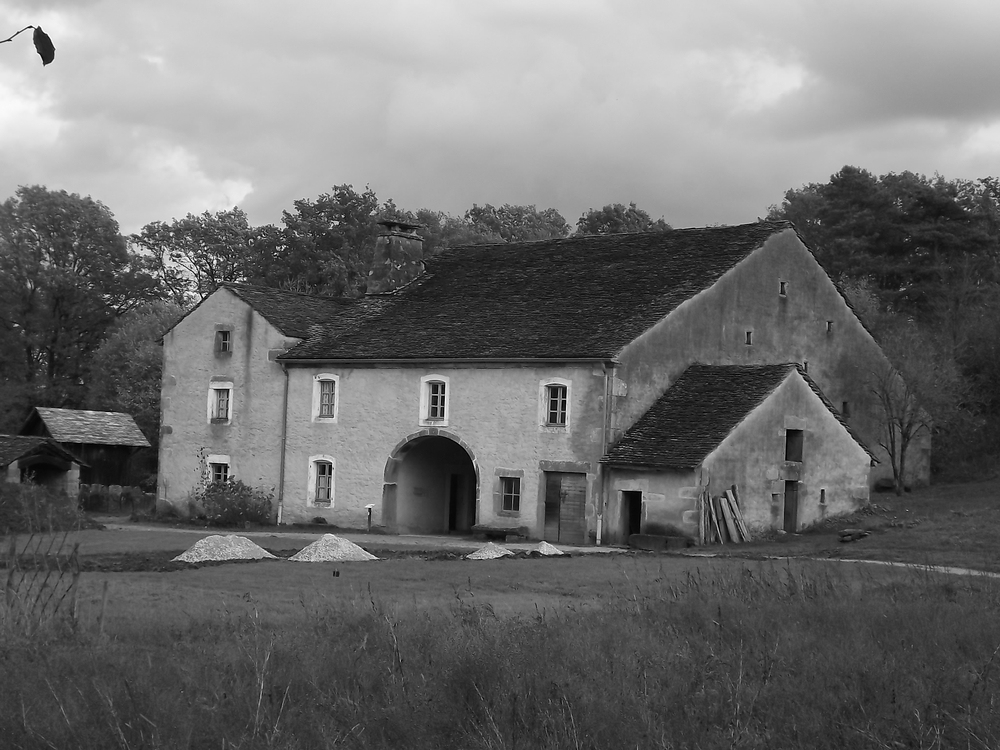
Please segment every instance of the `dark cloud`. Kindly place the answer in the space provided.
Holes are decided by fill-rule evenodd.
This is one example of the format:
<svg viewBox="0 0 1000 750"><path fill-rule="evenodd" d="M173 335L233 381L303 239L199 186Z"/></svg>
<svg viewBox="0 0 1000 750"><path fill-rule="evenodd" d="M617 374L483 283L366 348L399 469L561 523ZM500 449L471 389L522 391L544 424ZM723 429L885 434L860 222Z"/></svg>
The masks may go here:
<svg viewBox="0 0 1000 750"><path fill-rule="evenodd" d="M761 216L790 187L822 180L848 162L879 172L904 169L969 177L1000 172L1000 93L991 81L1000 53L990 37L1000 18L1000 5L982 2L772 2L661 3L650 0L525 0L257 3L249 10L210 0L10 3L12 20L43 24L58 48L58 59L43 71L29 55L11 56L0 46L0 196L28 181L95 195L111 207L129 232L150 221L241 204L256 222L276 222L292 202L349 181L403 205L460 213L475 203L530 203L558 208L571 223L590 207L631 200L675 225L740 222Z"/></svg>

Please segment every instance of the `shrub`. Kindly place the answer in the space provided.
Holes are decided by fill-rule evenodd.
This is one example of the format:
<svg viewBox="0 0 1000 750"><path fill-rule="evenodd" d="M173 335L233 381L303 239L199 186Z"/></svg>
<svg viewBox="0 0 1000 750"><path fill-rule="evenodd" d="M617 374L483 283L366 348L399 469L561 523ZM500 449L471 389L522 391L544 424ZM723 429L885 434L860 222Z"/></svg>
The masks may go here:
<svg viewBox="0 0 1000 750"><path fill-rule="evenodd" d="M270 523L273 503L273 495L265 490L249 486L238 480L230 480L222 482L209 482L196 493L196 501L204 510L204 516L211 524L223 526L242 525L249 523Z"/></svg>
<svg viewBox="0 0 1000 750"><path fill-rule="evenodd" d="M81 526L83 519L75 504L75 500L71 500L63 494L38 485L6 483L0 482L0 533L46 532L76 529Z"/></svg>

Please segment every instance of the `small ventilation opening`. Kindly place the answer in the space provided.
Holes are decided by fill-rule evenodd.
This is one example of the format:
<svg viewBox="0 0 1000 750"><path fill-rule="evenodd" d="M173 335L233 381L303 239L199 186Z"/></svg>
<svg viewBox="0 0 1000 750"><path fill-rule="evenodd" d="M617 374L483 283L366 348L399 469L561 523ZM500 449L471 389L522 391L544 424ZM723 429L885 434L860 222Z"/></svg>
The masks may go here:
<svg viewBox="0 0 1000 750"><path fill-rule="evenodd" d="M787 281L779 281L779 295L785 297L783 296L787 296Z"/></svg>
<svg viewBox="0 0 1000 750"><path fill-rule="evenodd" d="M746 345L752 345L753 341L752 340L753 332L751 331L746 331L745 334L745 341Z"/></svg>

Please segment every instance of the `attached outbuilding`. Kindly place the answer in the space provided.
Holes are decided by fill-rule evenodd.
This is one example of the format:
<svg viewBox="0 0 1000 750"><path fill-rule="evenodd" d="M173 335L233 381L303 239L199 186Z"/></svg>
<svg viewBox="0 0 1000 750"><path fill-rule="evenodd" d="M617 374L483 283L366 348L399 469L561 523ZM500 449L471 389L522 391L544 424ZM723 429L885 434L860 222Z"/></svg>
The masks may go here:
<svg viewBox="0 0 1000 750"><path fill-rule="evenodd" d="M699 498L706 494L719 495L737 484L745 524L752 535L773 529L795 532L825 518L853 511L869 502L869 473L875 457L854 433L800 365L792 363L775 365L691 365L601 460L609 469L609 505L605 520L608 540L623 542L633 533L699 536Z"/></svg>
<svg viewBox="0 0 1000 750"><path fill-rule="evenodd" d="M9 483L24 483L29 482L50 488L54 491L64 493L71 498L76 499L80 483L81 469L87 468L87 464L51 438L35 436L0 435L0 474Z"/></svg>
<svg viewBox="0 0 1000 750"><path fill-rule="evenodd" d="M138 450L152 447L131 416L127 413L40 407L34 407L20 430L20 435L47 437L56 441L69 451L83 460L81 481L86 484L115 485L130 485L135 483L131 471L133 459Z"/></svg>

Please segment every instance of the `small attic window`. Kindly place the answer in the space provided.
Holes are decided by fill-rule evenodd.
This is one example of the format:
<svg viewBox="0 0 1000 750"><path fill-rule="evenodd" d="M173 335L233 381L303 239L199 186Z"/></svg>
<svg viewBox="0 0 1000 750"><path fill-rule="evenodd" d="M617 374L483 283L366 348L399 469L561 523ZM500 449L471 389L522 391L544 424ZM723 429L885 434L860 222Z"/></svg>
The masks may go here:
<svg viewBox="0 0 1000 750"><path fill-rule="evenodd" d="M223 329L216 331L215 352L224 354L232 352L232 331Z"/></svg>
<svg viewBox="0 0 1000 750"><path fill-rule="evenodd" d="M831 320L827 320L826 323L826 332L828 335L833 333L833 321Z"/></svg>
<svg viewBox="0 0 1000 750"><path fill-rule="evenodd" d="M749 346L750 345L752 345L753 341L752 342L753 332L751 331L746 331L745 334L745 344Z"/></svg>
<svg viewBox="0 0 1000 750"><path fill-rule="evenodd" d="M843 400L842 405L841 413L844 418L850 418L849 402Z"/></svg>
<svg viewBox="0 0 1000 750"><path fill-rule="evenodd" d="M779 295L783 297L787 296L787 281L779 281Z"/></svg>
<svg viewBox="0 0 1000 750"><path fill-rule="evenodd" d="M809 364L807 360L803 360L802 367L803 365L803 371L807 373L808 373Z"/></svg>

